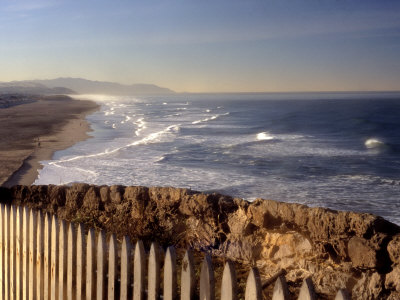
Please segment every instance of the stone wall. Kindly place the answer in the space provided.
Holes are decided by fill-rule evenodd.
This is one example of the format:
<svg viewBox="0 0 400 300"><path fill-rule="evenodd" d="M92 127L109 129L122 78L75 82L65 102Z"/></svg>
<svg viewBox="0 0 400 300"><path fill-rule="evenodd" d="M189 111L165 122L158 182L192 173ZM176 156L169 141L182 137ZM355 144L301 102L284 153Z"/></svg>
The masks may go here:
<svg viewBox="0 0 400 300"><path fill-rule="evenodd" d="M333 296L339 288L346 288L351 292L354 299L400 299L400 228L380 217L369 214L337 211L321 208L311 208L304 205L258 199L251 203L243 200L217 194L203 194L185 189L152 187L96 186L80 184L69 186L17 186L9 189L0 187L0 196L3 202L20 204L54 213L66 220L86 223L87 225L112 231L120 236L129 235L133 240L140 239L145 241L156 240L164 245L175 245L182 248L190 247L247 264L258 266L265 277L271 276L284 268L289 285L298 286L304 278L311 275L320 296Z"/></svg>

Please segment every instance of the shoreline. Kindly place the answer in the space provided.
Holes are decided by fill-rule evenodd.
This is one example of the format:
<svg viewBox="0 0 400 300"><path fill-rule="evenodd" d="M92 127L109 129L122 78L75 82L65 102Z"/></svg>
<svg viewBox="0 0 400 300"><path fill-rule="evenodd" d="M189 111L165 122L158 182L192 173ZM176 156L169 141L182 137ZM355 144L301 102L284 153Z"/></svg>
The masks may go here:
<svg viewBox="0 0 400 300"><path fill-rule="evenodd" d="M14 122L17 126L9 126L9 132L26 131L25 136L21 138L16 137L6 151L0 151L0 163L10 157L13 163L7 168L8 173L3 175L3 182L0 182L1 186L10 187L16 185L31 185L38 178L39 170L43 168L39 161L51 160L55 152L61 150L66 149L79 142L89 138L90 126L86 119L86 116L98 110L100 106L93 101L81 100L77 100L65 97L60 100L58 96L51 98L40 98L37 102L13 107L9 112L15 115ZM43 108L42 114L38 117L35 113L40 113ZM22 120L24 121L22 126L17 122ZM0 121L0 126L5 122ZM26 128L26 122L30 125Z"/></svg>

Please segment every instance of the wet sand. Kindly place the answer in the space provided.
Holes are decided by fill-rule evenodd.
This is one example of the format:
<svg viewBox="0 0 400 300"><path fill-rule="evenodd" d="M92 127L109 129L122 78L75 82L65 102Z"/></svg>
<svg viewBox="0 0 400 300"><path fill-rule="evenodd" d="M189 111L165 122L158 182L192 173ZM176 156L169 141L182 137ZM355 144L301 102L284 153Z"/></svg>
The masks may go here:
<svg viewBox="0 0 400 300"><path fill-rule="evenodd" d="M85 117L99 108L97 104L91 101L81 100L74 100L68 97L61 96L38 97L36 102L9 107L0 109L0 185L9 186L20 184L29 185L35 181L38 175L38 169L41 168L40 161L51 159L54 152L60 150L65 149L89 137L87 133L90 129Z"/></svg>

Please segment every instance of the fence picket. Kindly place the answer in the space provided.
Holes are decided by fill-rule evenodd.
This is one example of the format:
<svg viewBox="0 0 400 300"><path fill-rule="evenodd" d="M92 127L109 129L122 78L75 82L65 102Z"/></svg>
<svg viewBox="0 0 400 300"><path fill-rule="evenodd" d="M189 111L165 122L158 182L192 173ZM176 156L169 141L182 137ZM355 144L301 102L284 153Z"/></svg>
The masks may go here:
<svg viewBox="0 0 400 300"><path fill-rule="evenodd" d="M88 231L87 243L86 248L87 252L86 253L86 299L89 300L94 299L96 294L95 285L96 281L95 280L95 265L96 261L95 256L95 232L93 228L90 228Z"/></svg>
<svg viewBox="0 0 400 300"><path fill-rule="evenodd" d="M28 280L29 284L28 289L28 299L35 299L36 295L37 287L37 281L36 266L37 258L36 254L37 242L37 231L39 231L39 228L37 224L37 213L32 208L29 213L29 261Z"/></svg>
<svg viewBox="0 0 400 300"><path fill-rule="evenodd" d="M165 257L164 268L164 282L163 299L166 300L174 300L176 297L177 284L176 265L176 252L174 247L171 246L167 248Z"/></svg>
<svg viewBox="0 0 400 300"><path fill-rule="evenodd" d="M131 260L132 245L128 236L124 236L123 238L121 254L121 278L120 283L121 281L120 292L120 299L122 300L126 300L130 299L130 286L131 280L130 282L131 272Z"/></svg>
<svg viewBox="0 0 400 300"><path fill-rule="evenodd" d="M4 241L5 246L4 261L4 278L5 276L4 285L4 299L9 299L9 295L10 293L9 289L10 267L10 216L11 212L10 207L9 205L5 205L5 210L4 229L5 238Z"/></svg>
<svg viewBox="0 0 400 300"><path fill-rule="evenodd" d="M286 280L284 276L279 276L276 281L274 287L273 293L272 300L289 300L290 298L290 294L287 285Z"/></svg>
<svg viewBox="0 0 400 300"><path fill-rule="evenodd" d="M0 295L1 299L4 299L4 291L5 271L5 267L4 269L5 263L5 217L6 219L5 210L5 205L2 203L0 203L0 255Z"/></svg>
<svg viewBox="0 0 400 300"><path fill-rule="evenodd" d="M184 257L182 261L181 278L181 300L192 300L194 296L195 286L195 277L194 264L194 260L192 252L188 249L185 253Z"/></svg>
<svg viewBox="0 0 400 300"><path fill-rule="evenodd" d="M44 295L44 265L43 267L44 261L43 263L44 257L44 217L41 211L37 211L37 237L36 260L36 283L37 281L36 290L36 298L39 300L39 299L43 299Z"/></svg>
<svg viewBox="0 0 400 300"><path fill-rule="evenodd" d="M120 264L117 264L118 257L116 236L112 234L109 240L108 251L108 267L107 263L107 251L106 234L102 231L98 234L97 244L94 229L90 227L86 241L84 224L79 224L76 233L74 224L70 223L67 231L66 222L48 214L44 215L28 208L0 203L0 299L60 299L80 300L86 293L86 299L111 299L115 299L117 295L122 299L130 299L132 295L134 300L145 300L145 266L146 256L142 240L135 244L134 263L132 268L132 245L128 236L123 237ZM163 300L175 300L177 295L176 252L174 247L168 247L165 254L164 267ZM151 245L148 264L148 300L160 300L160 248L156 242ZM194 261L191 251L187 250L182 261L181 272L181 300L190 300L194 299L195 283ZM201 266L200 281L200 300L215 300L215 280L211 257L206 255ZM237 300L237 281L234 263L227 261L224 268L221 285L221 300ZM245 300L262 300L262 287L258 268L252 268L246 281ZM272 300L288 300L290 296L285 277L278 273L265 283L269 285L276 279ZM316 295L311 278L306 278L301 286L298 300L316 300ZM337 292L335 300L347 300L351 299L347 290L342 289ZM133 270L134 275L133 280L133 294L131 287ZM117 277L120 273L120 285ZM108 274L106 294L106 278Z"/></svg>
<svg viewBox="0 0 400 300"><path fill-rule="evenodd" d="M250 271L247 279L245 293L245 300L261 300L262 298L261 281L258 269L254 267Z"/></svg>
<svg viewBox="0 0 400 300"><path fill-rule="evenodd" d="M134 280L133 299L136 300L143 300L144 298L145 286L145 253L144 249L143 242L139 240L136 244L135 248L134 259Z"/></svg>
<svg viewBox="0 0 400 300"><path fill-rule="evenodd" d="M68 243L67 236L67 226L65 221L60 219L59 226L59 260L58 265L59 269L58 274L58 283L59 281L58 288L58 298L59 300L66 299L67 295L66 296L67 274L67 247Z"/></svg>
<svg viewBox="0 0 400 300"><path fill-rule="evenodd" d="M43 262L44 268L44 300L48 300L50 296L50 287L51 263L50 261L51 257L51 221L50 214L48 213L47 212L44 218L44 264Z"/></svg>
<svg viewBox="0 0 400 300"><path fill-rule="evenodd" d="M105 231L100 231L98 235L97 246L97 261L96 263L97 267L96 290L96 292L97 300L101 300L105 299L105 291L106 283L105 285L106 279L106 275L105 273L107 268L106 261L107 246L106 241L106 236L104 232Z"/></svg>
<svg viewBox="0 0 400 300"><path fill-rule="evenodd" d="M200 300L214 300L215 298L215 285L214 274L212 264L211 257L207 254L204 259L202 264L200 276Z"/></svg>
<svg viewBox="0 0 400 300"><path fill-rule="evenodd" d="M158 243L154 242L151 245L149 256L148 267L148 300L158 300L159 298L160 282L160 254L159 247Z"/></svg>
<svg viewBox="0 0 400 300"><path fill-rule="evenodd" d="M221 300L237 300L237 282L236 273L234 265L231 261L226 261L225 265L222 278L221 291Z"/></svg>
<svg viewBox="0 0 400 300"><path fill-rule="evenodd" d="M22 299L25 300L30 299L28 298L29 280L29 263L28 265L29 257L29 211L28 207L24 207L23 210L23 226L22 233L23 231L22 250Z"/></svg>
<svg viewBox="0 0 400 300"><path fill-rule="evenodd" d="M302 285L300 289L300 294L299 292L298 300L316 300L316 294L315 294L313 285L312 281L310 277L309 277L304 280Z"/></svg>
<svg viewBox="0 0 400 300"><path fill-rule="evenodd" d="M108 290L107 294L108 296L108 300L114 300L116 297L116 292L117 274L116 265L117 257L116 238L114 234L112 234L109 239L109 249L108 270Z"/></svg>
<svg viewBox="0 0 400 300"><path fill-rule="evenodd" d="M76 235L74 223L70 223L68 229L68 235L67 258L67 299L70 300L75 300L76 298L75 280L76 268Z"/></svg>
<svg viewBox="0 0 400 300"><path fill-rule="evenodd" d="M76 256L76 300L81 300L83 299L83 295L85 295L85 288L84 281L86 277L85 276L85 270L84 266L86 262L85 256L86 252L85 241L85 228L83 224L79 223L77 231Z"/></svg>
<svg viewBox="0 0 400 300"><path fill-rule="evenodd" d="M12 204L10 211L10 279L10 287L9 294L10 300L16 299L15 298L15 281L16 275L15 277L16 264L15 260L16 240L16 207Z"/></svg>
<svg viewBox="0 0 400 300"><path fill-rule="evenodd" d="M23 235L22 231L23 221L22 209L19 205L16 208L16 217L15 240L15 266L16 264L15 273L16 271L15 278L15 299L21 300L22 296L22 241Z"/></svg>
<svg viewBox="0 0 400 300"><path fill-rule="evenodd" d="M57 218L54 214L52 218L51 229L51 256L50 273L50 277L51 281L50 282L51 292L50 296L52 300L56 300L58 296L58 277L57 275L59 255L58 254L59 247L58 242L58 234L59 236L58 220Z"/></svg>
<svg viewBox="0 0 400 300"><path fill-rule="evenodd" d="M344 289L340 289L336 295L335 300L349 300L351 299L349 293Z"/></svg>
<svg viewBox="0 0 400 300"><path fill-rule="evenodd" d="M0 298L4 300L4 279L5 281L4 270L5 272L4 263L5 248L4 241L5 236L4 232L5 212L5 207L3 203L0 203Z"/></svg>

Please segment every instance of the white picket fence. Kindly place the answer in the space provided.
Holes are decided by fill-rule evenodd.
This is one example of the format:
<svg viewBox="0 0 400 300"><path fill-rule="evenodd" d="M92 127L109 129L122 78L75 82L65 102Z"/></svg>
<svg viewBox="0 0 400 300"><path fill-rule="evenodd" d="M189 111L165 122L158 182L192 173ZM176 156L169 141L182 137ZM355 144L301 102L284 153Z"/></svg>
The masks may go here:
<svg viewBox="0 0 400 300"><path fill-rule="evenodd" d="M177 298L177 269L175 248L171 247L166 249L164 257L162 294L160 288L161 269L160 262L162 253L156 243L152 244L148 255L147 276L147 287L146 284L146 253L142 242L138 241L134 248L127 236L122 239L122 247L118 247L115 235L111 234L107 244L105 232L101 231L97 235L92 227L86 233L83 224L66 223L54 216L22 207L0 204L0 299L66 299L70 300L95 299L173 300ZM191 251L186 251L182 263L181 269L180 300L198 299L195 295L196 285L194 262ZM213 267L210 256L206 255L202 264L199 281L199 300L215 300L215 283ZM222 278L221 300L238 300L236 273L233 263L228 261L225 265ZM245 291L245 300L259 300L263 298L261 281L257 268L251 268L247 279ZM272 300L289 299L289 293L284 276L279 276L276 280ZM316 299L311 279L306 279L301 287L298 299ZM335 299L350 299L345 290L340 290Z"/></svg>

